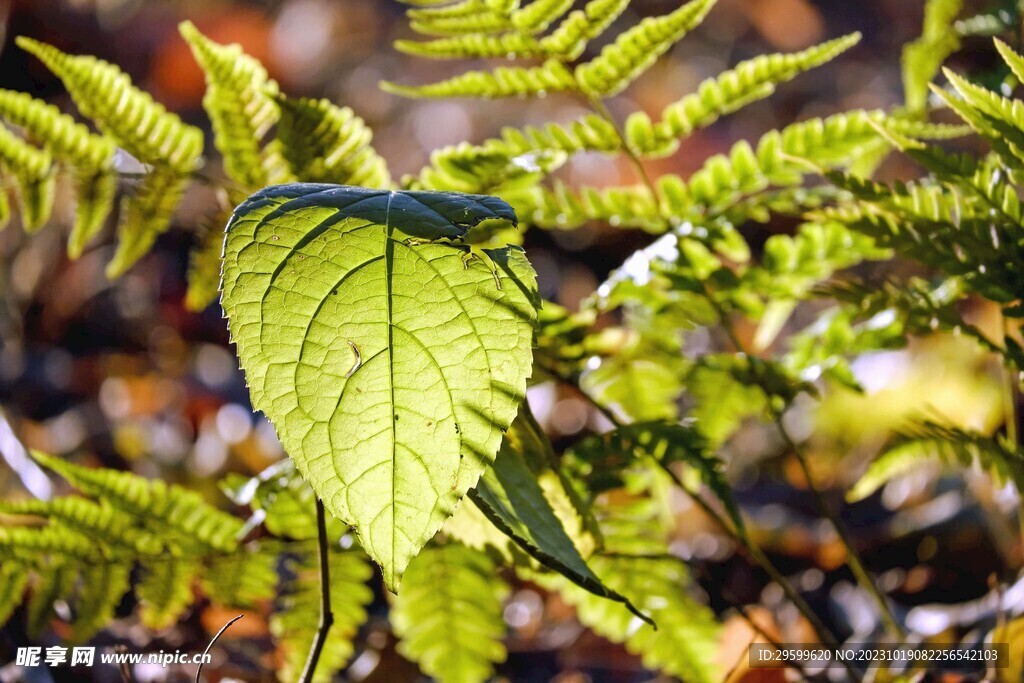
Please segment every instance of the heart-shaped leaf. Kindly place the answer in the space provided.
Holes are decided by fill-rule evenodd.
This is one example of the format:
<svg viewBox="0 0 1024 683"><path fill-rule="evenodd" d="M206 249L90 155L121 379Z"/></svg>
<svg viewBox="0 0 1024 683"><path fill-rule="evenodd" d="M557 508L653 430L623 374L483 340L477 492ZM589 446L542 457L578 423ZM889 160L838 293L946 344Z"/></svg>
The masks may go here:
<svg viewBox="0 0 1024 683"><path fill-rule="evenodd" d="M239 206L228 226L224 254L222 301L255 407L270 417L287 452L331 513L355 528L366 551L382 568L387 587L395 590L409 561L438 530L492 461L523 397L532 362L531 342L538 303L534 273L520 248L510 246L475 255L459 242L473 224L496 218L516 222L513 210L495 197L431 192L393 192L334 185L292 184L262 189Z"/></svg>

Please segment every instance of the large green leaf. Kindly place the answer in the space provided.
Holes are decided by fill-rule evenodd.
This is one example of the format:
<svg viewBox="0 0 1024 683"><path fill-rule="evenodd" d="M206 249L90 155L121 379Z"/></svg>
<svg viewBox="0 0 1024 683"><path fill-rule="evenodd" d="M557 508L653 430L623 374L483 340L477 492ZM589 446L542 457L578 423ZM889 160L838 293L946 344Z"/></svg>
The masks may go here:
<svg viewBox="0 0 1024 683"><path fill-rule="evenodd" d="M440 527L490 463L523 398L532 361L531 346L537 303L535 274L518 246L484 251L479 257L459 243L470 227L488 219L516 220L511 207L495 197L429 192L390 192L335 185L295 184L267 188L244 201L227 227L222 300L255 406L271 418L288 453L332 514L355 527L368 554L382 567L386 584L395 591L407 564Z"/></svg>

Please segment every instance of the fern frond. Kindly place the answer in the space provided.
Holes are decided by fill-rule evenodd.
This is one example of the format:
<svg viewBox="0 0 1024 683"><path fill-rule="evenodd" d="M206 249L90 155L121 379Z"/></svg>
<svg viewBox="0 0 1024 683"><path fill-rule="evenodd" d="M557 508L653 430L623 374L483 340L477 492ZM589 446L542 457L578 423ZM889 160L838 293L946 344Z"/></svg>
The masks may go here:
<svg viewBox="0 0 1024 683"><path fill-rule="evenodd" d="M575 468L574 476L588 483L588 490L594 493L624 487L623 471L646 457L665 465L683 464L695 474L698 480L721 501L737 529L742 532L744 524L730 487L724 475L724 465L711 451L708 442L696 427L668 422L644 422L620 427L610 432L585 439L573 446L569 457Z"/></svg>
<svg viewBox="0 0 1024 683"><path fill-rule="evenodd" d="M196 578L200 565L192 558L179 558L166 557L146 559L142 563L142 576L135 590L140 602L140 619L147 628L159 630L172 626L187 611L193 600L192 584Z"/></svg>
<svg viewBox="0 0 1024 683"><path fill-rule="evenodd" d="M574 4L573 0L532 0L526 6L516 11L511 18L512 25L520 31L527 33L540 33L546 30L553 22L557 20L570 10Z"/></svg>
<svg viewBox="0 0 1024 683"><path fill-rule="evenodd" d="M466 144L443 148L432 153L431 164L420 172L418 179L421 186L435 189L447 189L475 193L495 193L498 189L511 190L532 185L544 174L552 172L564 163L568 155L583 151L617 151L621 146L615 127L605 119L595 114L589 114L568 124L548 124L542 128L528 126L522 129L507 127L502 130L499 138L490 139L477 146Z"/></svg>
<svg viewBox="0 0 1024 683"><path fill-rule="evenodd" d="M439 36L456 36L470 34L492 34L513 29L512 12L493 8L486 2L469 9L467 4L465 11L447 15L436 12L430 15L421 12L418 17L410 20L410 27L418 33Z"/></svg>
<svg viewBox="0 0 1024 683"><path fill-rule="evenodd" d="M207 38L190 22L185 21L178 27L206 76L207 87L203 100L203 105L213 125L215 145L223 156L225 170L229 178L245 188L243 194L268 185L269 178L261 142L278 117L278 110L270 96L276 91L276 84L269 78L265 69L259 61L244 53L239 44L221 45Z"/></svg>
<svg viewBox="0 0 1024 683"><path fill-rule="evenodd" d="M9 223L11 216L10 204L8 198L8 194L5 186L7 179L4 174L0 173L0 230L6 228Z"/></svg>
<svg viewBox="0 0 1024 683"><path fill-rule="evenodd" d="M30 596L26 606L26 629L30 637L37 639L42 633L54 615L54 606L57 601L70 597L73 590L75 575L73 568L61 560L53 563L44 570L34 573L32 577Z"/></svg>
<svg viewBox="0 0 1024 683"><path fill-rule="evenodd" d="M494 664L504 661L506 653L502 640L506 626L502 617L503 603L509 592L508 586L497 574L497 568L486 554L458 544L450 544L442 547L425 549L413 560L403 577L402 589L395 598L391 615L394 631L399 636L398 651L405 657L416 662L424 673L444 683L471 683L488 679L493 674Z"/></svg>
<svg viewBox="0 0 1024 683"><path fill-rule="evenodd" d="M524 58L547 56L548 52L535 37L518 33L507 33L496 35L475 34L445 38L425 42L408 40L397 40L394 45L397 50L406 54L436 59L455 59L509 57Z"/></svg>
<svg viewBox="0 0 1024 683"><path fill-rule="evenodd" d="M323 182L385 188L391 183L385 162L371 147L372 132L361 119L348 108L337 107L325 99L316 100L303 98L295 99L278 94L276 100L281 116L277 133L283 155L296 179L306 182Z"/></svg>
<svg viewBox="0 0 1024 683"><path fill-rule="evenodd" d="M85 498L69 496L44 501L31 499L21 500L0 501L0 515L41 517L107 545L116 548L128 548L139 554L158 554L165 548L164 543L156 536L136 528L136 521L131 512L96 503Z"/></svg>
<svg viewBox="0 0 1024 683"><path fill-rule="evenodd" d="M48 555L71 558L85 562L102 560L102 551L89 537L79 532L59 526L49 525L41 528L23 527L0 527L0 549L3 549L5 559L26 563L39 564L43 556Z"/></svg>
<svg viewBox="0 0 1024 683"><path fill-rule="evenodd" d="M491 71L470 71L446 80L422 86L403 86L385 81L381 83L382 89L396 95L417 98L455 98L459 97L492 98L536 96L548 93L576 90L576 81L572 73L559 61L550 58L543 65L535 67L499 67Z"/></svg>
<svg viewBox="0 0 1024 683"><path fill-rule="evenodd" d="M590 0L583 9L574 11L567 16L554 31L539 40L540 46L545 54L567 62L576 59L584 52L589 41L601 35L622 13L628 6L628 0Z"/></svg>
<svg viewBox="0 0 1024 683"><path fill-rule="evenodd" d="M35 148L15 135L5 127L0 126L0 165L17 179L17 191L22 222L26 232L33 233L42 227L48 219L52 210L55 190L55 179L52 156L48 151Z"/></svg>
<svg viewBox="0 0 1024 683"><path fill-rule="evenodd" d="M70 624L74 634L74 642L85 642L102 629L107 628L114 619L115 612L123 597L130 589L131 562L105 562L83 566L78 577L75 598L72 604L73 616Z"/></svg>
<svg viewBox="0 0 1024 683"><path fill-rule="evenodd" d="M666 15L644 19L636 26L620 35L615 42L605 47L596 58L575 68L575 76L581 88L591 96L606 97L619 93L651 66L655 61L701 22L716 0L692 0L675 11Z"/></svg>
<svg viewBox="0 0 1024 683"><path fill-rule="evenodd" d="M831 61L860 41L861 33L854 33L795 53L762 55L739 64L733 69L702 82L696 91L665 108L659 122L655 123L643 112L636 112L628 118L626 124L627 139L631 148L641 154L655 156L671 154L678 148L678 140L690 135L694 131L712 124L722 116L736 111L753 102L771 95L777 87L804 72Z"/></svg>
<svg viewBox="0 0 1024 683"><path fill-rule="evenodd" d="M236 537L243 525L240 520L209 505L195 492L157 480L148 480L132 473L90 468L73 464L34 450L31 455L37 462L60 475L82 492L136 516L142 517L161 528L184 535L196 543L219 550L234 550L237 546Z"/></svg>
<svg viewBox="0 0 1024 683"><path fill-rule="evenodd" d="M68 255L72 260L80 257L89 241L100 232L113 209L118 183L117 174L108 170L91 171L82 169L74 171L74 181L76 201L75 220L68 241Z"/></svg>
<svg viewBox="0 0 1024 683"><path fill-rule="evenodd" d="M262 547L234 555L217 555L205 564L200 579L204 591L211 600L222 606L243 609L248 609L263 601L271 600L275 596L278 581L277 566L279 555L273 544L268 544L266 548Z"/></svg>
<svg viewBox="0 0 1024 683"><path fill-rule="evenodd" d="M998 484L1003 485L1011 481L1019 491L1024 487L1024 451L1001 435L988 436L975 431L926 419L898 433L895 445L874 461L847 496L851 500L860 500L870 495L888 481L935 459L952 466L968 468L976 464L989 473Z"/></svg>
<svg viewBox="0 0 1024 683"><path fill-rule="evenodd" d="M1024 58L1001 40L995 37L994 43L998 52L1019 82L1024 83Z"/></svg>
<svg viewBox="0 0 1024 683"><path fill-rule="evenodd" d="M326 683L348 662L354 651L353 640L359 628L366 619L366 608L373 598L373 591L365 584L372 577L372 569L361 555L354 553L335 553L330 556L331 603L334 620L313 679L315 683ZM306 554L296 569L296 576L282 597L280 607L270 618L270 629L284 654L283 680L297 680L302 670L319 621L320 599L315 558Z"/></svg>
<svg viewBox="0 0 1024 683"><path fill-rule="evenodd" d="M214 302L219 295L221 260L224 238L223 226L227 224L227 216L219 215L205 227L205 233L193 247L189 257L189 266L187 276L187 288L184 307L191 311L202 311Z"/></svg>
<svg viewBox="0 0 1024 683"><path fill-rule="evenodd" d="M522 219L540 227L559 229L573 229L591 220L605 221L615 227L638 228L655 234L667 231L669 223L660 213L657 201L645 186L617 187L600 189L585 187L577 191L558 181L551 190L540 187L534 188L529 192L513 197L513 205Z"/></svg>
<svg viewBox="0 0 1024 683"><path fill-rule="evenodd" d="M69 241L68 251L70 258L78 258L86 244L102 227L103 223L112 210L117 180L112 168L117 145L112 138L92 134L86 126L78 123L71 117L62 113L55 107L23 93L0 89L0 116L13 125L23 129L32 139L36 140L57 159L73 167L76 200L75 222Z"/></svg>
<svg viewBox="0 0 1024 683"><path fill-rule="evenodd" d="M459 0L453 3L449 0L439 0L432 3L408 3L412 4L423 4L424 8L410 9L406 11L407 17L411 20L429 21L433 19L450 18L456 18L475 14L487 7L485 0Z"/></svg>
<svg viewBox="0 0 1024 683"><path fill-rule="evenodd" d="M189 177L169 168L158 167L145 175L133 192L122 199L117 229L118 245L114 255L106 269L108 279L118 278L141 258L150 251L158 236L169 229L176 208L189 184Z"/></svg>
<svg viewBox="0 0 1024 683"><path fill-rule="evenodd" d="M60 112L58 108L24 93L0 89L0 116L12 125L22 128L29 136L59 159L67 162L76 168L94 171L110 169L117 146L111 138L94 134L84 125L77 122L71 117Z"/></svg>
<svg viewBox="0 0 1024 683"><path fill-rule="evenodd" d="M13 561L6 561L0 568L0 625L5 624L10 618L16 608L21 604L25 589L28 584L29 574L26 569Z"/></svg>
<svg viewBox="0 0 1024 683"><path fill-rule="evenodd" d="M25 37L19 37L15 40L19 46L38 58L61 79L81 112L95 121L100 129L137 158L145 163L168 166L182 173L189 173L195 169L202 153L203 143L202 132L197 128L185 124L176 116L154 101L149 94L133 86L129 77L114 65L90 56L74 56L66 54L54 47Z"/></svg>
<svg viewBox="0 0 1024 683"><path fill-rule="evenodd" d="M666 673L694 683L711 683L721 679L715 661L719 628L710 610L689 595L686 588L689 578L682 561L672 558L598 557L592 559L600 577L632 599L655 620L657 630L642 623L618 604L592 596L574 586L564 585L559 594L576 608L577 618L594 632L615 643L623 643L628 651L641 657L644 667Z"/></svg>
<svg viewBox="0 0 1024 683"><path fill-rule="evenodd" d="M927 104L928 86L947 57L960 48L960 40L957 31L953 30L954 24L963 7L963 0L928 0L925 6L925 11L922 35L919 39L905 46L902 55L902 74L907 108L914 112L923 112Z"/></svg>
<svg viewBox="0 0 1024 683"><path fill-rule="evenodd" d="M963 133L960 127L890 119L882 112L858 110L821 119L813 119L767 133L753 149L746 141L737 142L727 155L713 155L686 181L673 174L665 174L657 180L658 200L653 199L645 186L573 190L558 182L552 191L536 186L510 197L523 219L547 228L574 228L590 220L606 221L614 225L659 233L688 221L701 222L736 205L749 195L761 192L772 186L788 187L798 184L805 175L815 171L814 167L796 158L806 159L823 168L839 167L853 163L859 156L881 144L887 144L877 127L882 125L920 137L942 137Z"/></svg>

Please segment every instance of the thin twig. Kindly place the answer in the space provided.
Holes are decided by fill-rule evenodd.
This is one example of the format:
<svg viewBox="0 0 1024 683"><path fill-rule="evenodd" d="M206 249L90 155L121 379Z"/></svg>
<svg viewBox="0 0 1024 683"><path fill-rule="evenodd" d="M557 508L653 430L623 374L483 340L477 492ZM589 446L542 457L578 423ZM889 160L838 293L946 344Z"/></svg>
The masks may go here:
<svg viewBox="0 0 1024 683"><path fill-rule="evenodd" d="M234 623L243 618L244 614L240 614L230 620L217 632L204 651L195 676L195 683L200 683L201 672L207 656L213 646L222 634Z"/></svg>
<svg viewBox="0 0 1024 683"><path fill-rule="evenodd" d="M780 411L773 411L778 430L797 461L805 478L808 489L812 494L821 513L827 518L847 552L847 563L859 583L875 600L886 628L893 636L903 640L906 634L896 619L888 600L871 577L854 545L844 523L832 509L821 490L815 485L806 456L786 428Z"/></svg>
<svg viewBox="0 0 1024 683"><path fill-rule="evenodd" d="M122 656L119 665L120 674L124 683L134 683L134 679L130 665L126 660L126 657ZM126 654L127 648L123 645L119 645L115 647L115 652L122 655Z"/></svg>
<svg viewBox="0 0 1024 683"><path fill-rule="evenodd" d="M785 426L783 418L784 412L773 405L769 394L768 402L774 422L787 446L796 459L804 475L807 486L811 493L821 514L829 521L846 551L847 563L861 587L871 595L879 607L880 615L887 631L901 640L905 637L905 632L899 624L887 599L869 574L842 521L832 509L821 490L816 486L805 455L802 449L792 437ZM701 281L701 291L716 313L723 329L737 353L750 356L735 330L728 313L713 296L712 292ZM754 372L755 380L760 383L761 379L760 373Z"/></svg>
<svg viewBox="0 0 1024 683"><path fill-rule="evenodd" d="M774 565L763 551L745 534L736 529L698 493L690 491L683 483L675 472L659 459L655 460L677 487L686 493L719 528L738 543L738 550L743 557L766 572L771 580L780 586L787 597L810 624L821 642L837 647L839 643L813 610L781 572ZM551 374L577 388L585 400L617 427L622 427L624 423L608 408L569 379L560 375L552 369L548 369Z"/></svg>
<svg viewBox="0 0 1024 683"><path fill-rule="evenodd" d="M319 558L321 607L320 620L304 669L300 678L300 683L310 683L313 679L316 667L334 619L331 605L330 588L329 547L326 526L325 508L319 498L316 502L317 508L318 542Z"/></svg>

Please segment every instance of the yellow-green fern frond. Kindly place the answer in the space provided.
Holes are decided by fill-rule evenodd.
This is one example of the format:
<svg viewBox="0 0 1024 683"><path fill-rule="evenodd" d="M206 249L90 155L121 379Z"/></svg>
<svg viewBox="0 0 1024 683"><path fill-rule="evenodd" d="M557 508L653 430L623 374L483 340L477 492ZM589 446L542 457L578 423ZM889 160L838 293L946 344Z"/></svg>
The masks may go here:
<svg viewBox="0 0 1024 683"><path fill-rule="evenodd" d="M91 133L86 126L77 122L54 106L23 93L9 90L0 90L0 116L12 125L23 129L34 140L58 159L65 161L77 168L91 170L110 169L117 146L113 139Z"/></svg>
<svg viewBox="0 0 1024 683"><path fill-rule="evenodd" d="M771 95L777 86L790 80L802 73L830 61L858 43L861 37L858 32L795 53L762 55L739 64L734 68L701 83L697 91L666 107L659 122L653 123L645 113L639 112L630 116L626 125L627 139L631 148L644 155L657 156L673 153L678 147L678 140L689 135L694 131L712 124L722 116L736 111L753 102Z"/></svg>
<svg viewBox="0 0 1024 683"><path fill-rule="evenodd" d="M113 279L118 278L151 249L158 236L170 227L174 212L189 183L189 177L168 168L157 168L143 177L134 191L122 199L117 229L118 239L117 249L106 270L107 277Z"/></svg>
<svg viewBox="0 0 1024 683"><path fill-rule="evenodd" d="M7 187L6 187L8 180L6 176L0 174L0 231L7 226L10 220L11 214L10 206L7 194Z"/></svg>
<svg viewBox="0 0 1024 683"><path fill-rule="evenodd" d="M544 31L555 21L569 11L574 4L573 0L532 0L531 2L514 13L511 19L512 24L519 30L528 33L540 33Z"/></svg>
<svg viewBox="0 0 1024 683"><path fill-rule="evenodd" d="M13 125L21 128L57 159L70 165L74 176L76 201L75 222L69 242L68 253L71 258L78 258L88 241L97 233L112 210L117 181L112 167L117 145L112 138L93 134L87 128L53 106L23 93L0 89L0 116Z"/></svg>
<svg viewBox="0 0 1024 683"><path fill-rule="evenodd" d="M243 609L253 608L259 602L270 600L275 596L278 580L277 567L278 553L274 545L270 543L267 547L240 554L216 556L207 562L200 578L204 591L211 600L222 606Z"/></svg>
<svg viewBox="0 0 1024 683"><path fill-rule="evenodd" d="M346 107L339 107L324 99L289 98L279 94L276 99L281 112L277 135L281 145L281 151L296 179L306 182L324 182L372 187L385 187L391 183L385 161L371 148L372 132L363 120Z"/></svg>
<svg viewBox="0 0 1024 683"><path fill-rule="evenodd" d="M462 0L452 3L448 0L443 0L435 3L414 3L426 5L426 7L407 10L406 15L411 20L429 21L434 19L455 18L473 15L487 8L487 3L483 0Z"/></svg>
<svg viewBox="0 0 1024 683"><path fill-rule="evenodd" d="M485 6L477 10L462 16L447 16L424 18L411 21L410 26L413 30L421 34L443 36L453 36L469 34L491 34L508 30L513 28L511 16Z"/></svg>
<svg viewBox="0 0 1024 683"><path fill-rule="evenodd" d="M366 583L374 573L360 553L332 553L329 560L331 589L330 593L334 622L327 636L327 642L313 678L314 683L327 683L339 669L343 668L354 652L353 639L366 618L366 606L373 600L373 592ZM314 558L304 554L295 570L295 579L291 582L281 599L281 608L272 615L269 628L279 644L284 656L283 676L284 680L297 680L306 660L317 626L320 610L316 563Z"/></svg>
<svg viewBox="0 0 1024 683"><path fill-rule="evenodd" d="M0 624L4 624L11 616L16 608L21 604L25 588L28 583L29 575L27 569L12 561L5 561L0 568Z"/></svg>
<svg viewBox="0 0 1024 683"><path fill-rule="evenodd" d="M590 40L601 35L628 6L630 0L591 0L583 9L574 11L567 16L554 31L539 40L540 47L545 55L568 61L574 60L582 54Z"/></svg>
<svg viewBox="0 0 1024 683"><path fill-rule="evenodd" d="M491 71L470 71L450 79L422 86L403 86L387 82L380 84L384 90L401 96L423 98L445 98L462 97L495 98L517 96L522 97L576 89L576 82L571 72L559 61L550 59L537 67L499 67Z"/></svg>
<svg viewBox="0 0 1024 683"><path fill-rule="evenodd" d="M994 43L999 53L1018 81L1024 83L1024 58L1005 43L997 38L995 38Z"/></svg>
<svg viewBox="0 0 1024 683"><path fill-rule="evenodd" d="M412 562L404 577L402 590L395 598L392 616L395 633L399 636L398 651L404 656L418 663L422 671L442 683L458 683L487 680L493 673L494 664L504 660L507 654L502 641L506 627L502 617L503 602L509 592L508 587L498 574L496 565L488 555L457 543L424 550Z"/></svg>
<svg viewBox="0 0 1024 683"><path fill-rule="evenodd" d="M194 559L165 557L148 559L142 563L142 577L135 590L140 602L140 619L147 628L158 630L174 625L192 603L193 597L192 583L196 578L199 566Z"/></svg>
<svg viewBox="0 0 1024 683"><path fill-rule="evenodd" d="M101 130L115 139L121 146L145 163L170 166L184 173L192 172L198 164L203 149L203 136L199 129L185 124L176 116L154 101L149 94L133 86L129 77L114 65L90 56L74 56L66 54L54 47L25 37L17 37L17 44L38 58L62 80L81 112L95 121Z"/></svg>
<svg viewBox="0 0 1024 683"><path fill-rule="evenodd" d="M683 561L667 557L658 558L618 556L594 558L595 569L604 581L631 599L655 620L658 629L641 623L619 604L598 598L570 585L559 586L561 595L576 608L580 621L612 642L623 643L628 651L641 657L645 666L696 683L709 683L720 680L722 675L712 657L719 635L719 626L710 610L690 596L686 588L690 580Z"/></svg>
<svg viewBox="0 0 1024 683"><path fill-rule="evenodd" d="M520 129L508 127L501 131L501 137L488 140L480 145L461 144L435 151L431 156L431 164L419 173L418 182L421 187L477 193L492 193L500 189L514 189L553 171L565 162L567 155L583 151L615 152L621 148L621 142L613 125L597 114L589 114L568 124L549 124L541 128L530 126Z"/></svg>
<svg viewBox="0 0 1024 683"><path fill-rule="evenodd" d="M508 57L523 58L545 56L547 53L540 41L530 36L518 33L507 33L498 35L472 34L423 42L407 40L397 40L394 47L399 51L407 54L436 59L450 59Z"/></svg>
<svg viewBox="0 0 1024 683"><path fill-rule="evenodd" d="M215 145L224 157L224 167L228 177L243 187L245 195L268 184L268 176L261 141L278 117L278 110L270 96L277 88L259 61L244 53L240 45L220 45L203 36L191 22L183 22L179 28L205 74L207 87L203 100L204 107L213 125Z"/></svg>
<svg viewBox="0 0 1024 683"><path fill-rule="evenodd" d="M926 138L962 134L962 127L888 118L883 112L858 110L821 119L811 119L762 136L755 148L745 141L737 142L728 153L713 156L686 181L672 173L664 175L657 180L658 197L654 198L645 186L596 189L587 187L575 191L558 182L552 190L536 188L513 194L512 199L524 221L551 228L572 228L590 220L606 221L615 226L637 228L656 233L727 210L745 197L775 186L786 187L798 184L804 176L817 170L838 167L853 163L863 154L887 143L879 131L879 126L890 126L908 136Z"/></svg>
<svg viewBox="0 0 1024 683"><path fill-rule="evenodd" d="M36 499L0 501L0 515L39 517L115 548L130 549L139 554L157 554L164 548L163 542L156 536L138 529L136 520L132 513L76 496L67 496L44 501Z"/></svg>
<svg viewBox="0 0 1024 683"><path fill-rule="evenodd" d="M619 93L652 65L655 61L702 21L714 4L716 0L692 0L670 14L644 19L636 26L620 35L615 42L605 47L596 58L576 68L575 76L581 87L591 95L605 97Z"/></svg>
<svg viewBox="0 0 1024 683"><path fill-rule="evenodd" d="M944 95L945 101L970 125L974 128L1011 162L1015 159L1018 165L1024 161L1024 101L1006 99L1000 95L981 86L970 83L950 70L944 68L944 73L962 99L962 103L954 103L952 97Z"/></svg>
<svg viewBox="0 0 1024 683"><path fill-rule="evenodd" d="M34 572L31 583L30 596L26 606L26 629L30 637L38 638L54 616L54 606L57 601L70 597L75 579L75 573L72 567L62 560L56 560L40 571Z"/></svg>
<svg viewBox="0 0 1024 683"><path fill-rule="evenodd" d="M95 562L103 559L102 551L91 538L81 533L61 526L49 525L41 528L25 527L0 527L0 547L5 561L19 562L33 567L44 566L50 563L42 560L47 555L70 558L84 562Z"/></svg>
<svg viewBox="0 0 1024 683"><path fill-rule="evenodd" d="M185 305L188 310L197 312L203 310L217 299L219 292L221 264L221 254L223 249L224 235L223 227L227 224L229 215L219 214L205 229L205 233L190 252Z"/></svg>
<svg viewBox="0 0 1024 683"><path fill-rule="evenodd" d="M110 170L91 171L76 168L74 175L76 202L74 224L68 240L68 256L75 260L81 255L89 241L102 229L113 208L118 182L117 174Z"/></svg>
<svg viewBox="0 0 1024 683"><path fill-rule="evenodd" d="M123 562L105 562L87 565L81 568L77 581L74 599L71 604L73 616L71 623L74 644L85 642L101 630L108 627L114 618L116 610L125 594L130 588L131 561Z"/></svg>
<svg viewBox="0 0 1024 683"><path fill-rule="evenodd" d="M604 221L616 227L640 228L652 233L661 233L668 229L668 223L661 214L657 201L645 186L598 188L584 187L577 191L558 181L552 189L537 187L524 194L512 196L512 203L523 220L545 228L562 229L573 229L591 220Z"/></svg>
<svg viewBox="0 0 1024 683"><path fill-rule="evenodd" d="M52 156L48 151L33 147L0 125L0 165L16 178L18 195L22 222L26 232L35 232L48 220L53 206L55 183Z"/></svg>
<svg viewBox="0 0 1024 683"><path fill-rule="evenodd" d="M74 464L33 450L32 455L36 461L60 475L83 493L104 501L117 508L141 517L165 530L183 535L197 544L220 550L233 550L237 545L236 536L244 525L240 520L209 505L195 492L157 480L148 480L132 473L90 468ZM86 544L94 550L94 545Z"/></svg>
<svg viewBox="0 0 1024 683"><path fill-rule="evenodd" d="M963 7L963 0L928 0L925 6L925 11L922 35L919 39L906 45L902 54L902 74L906 103L909 110L916 113L923 112L927 104L928 86L939 70L945 59L960 47L960 38L953 26Z"/></svg>

